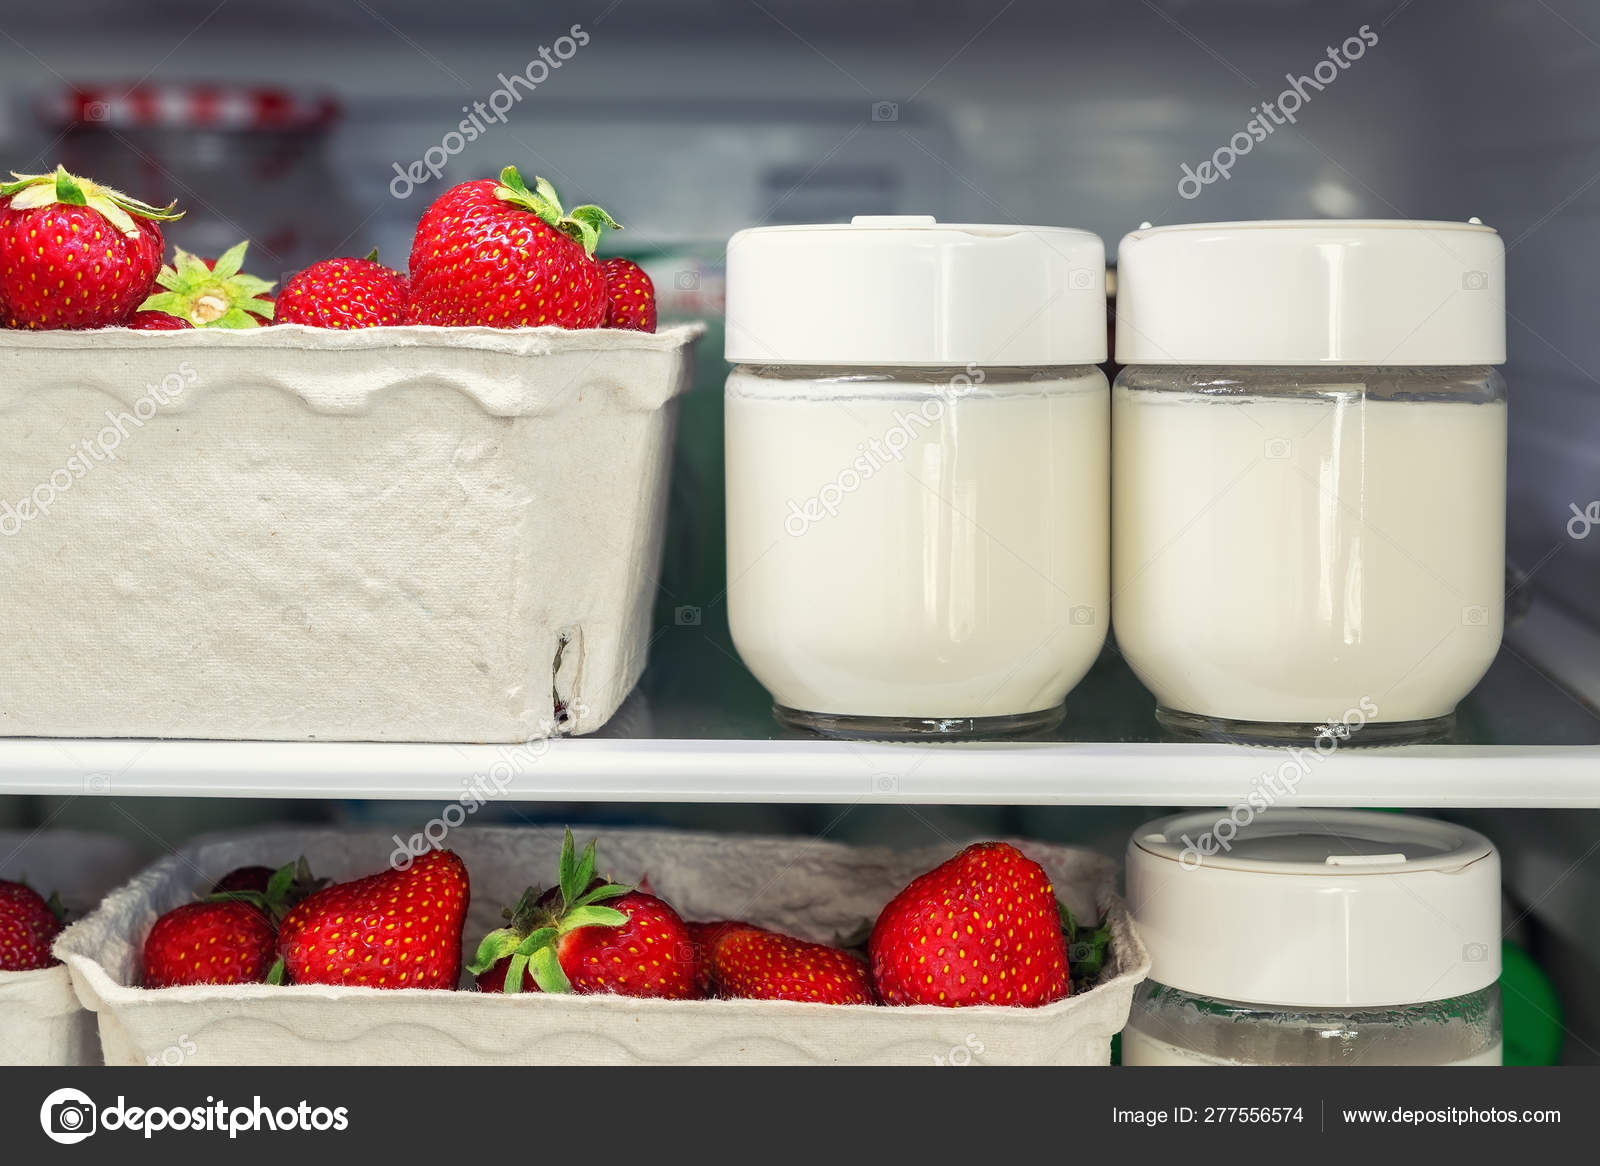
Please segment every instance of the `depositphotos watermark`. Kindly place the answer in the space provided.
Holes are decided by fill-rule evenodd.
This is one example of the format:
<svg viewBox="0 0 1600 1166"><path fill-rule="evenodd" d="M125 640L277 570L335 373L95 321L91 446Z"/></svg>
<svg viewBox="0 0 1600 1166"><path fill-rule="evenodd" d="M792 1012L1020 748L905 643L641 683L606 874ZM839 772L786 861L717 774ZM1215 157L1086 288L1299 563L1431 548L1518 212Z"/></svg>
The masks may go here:
<svg viewBox="0 0 1600 1166"><path fill-rule="evenodd" d="M514 747L499 746L500 757L484 771L463 779L464 793L408 838L396 834L392 837L396 845L390 857L390 867L397 871L405 871L420 857L431 850L441 848L450 831L460 826L490 802L505 795L519 774L539 761L551 748L558 725L553 721L544 727L548 735L528 740ZM575 703L568 706L568 716L582 718L589 712L585 705Z"/></svg>
<svg viewBox="0 0 1600 1166"><path fill-rule="evenodd" d="M894 410L892 424L881 436L856 444L858 455L815 494L803 500L790 499L783 529L794 538L804 535L814 523L837 515L843 500L891 464L903 461L905 452L922 433L942 419L949 403L986 380L983 369L969 363L966 368L911 410Z"/></svg>
<svg viewBox="0 0 1600 1166"><path fill-rule="evenodd" d="M1311 100L1313 95L1322 92L1369 49L1378 43L1378 34L1368 25L1362 25L1355 34L1345 39L1339 47L1327 46L1325 59L1318 62L1307 75L1284 74L1288 85L1274 101L1266 101L1250 108L1251 118L1227 142L1194 168L1184 162L1177 188L1181 197L1187 200L1197 198L1205 187L1220 179L1226 182L1239 158L1251 152L1257 144L1265 141L1279 126L1296 123L1298 114Z"/></svg>
<svg viewBox="0 0 1600 1166"><path fill-rule="evenodd" d="M303 1099L293 1106L270 1107L256 1094L248 1105L230 1105L227 1101L207 1095L204 1103L191 1106L156 1107L131 1106L120 1093L114 1103L102 1107L81 1090L68 1087L50 1092L40 1107L40 1125L48 1139L59 1144L77 1144L99 1133L125 1131L149 1139L162 1132L225 1133L231 1141L243 1134L270 1133L345 1132L350 1126L348 1107L315 1106Z"/></svg>
<svg viewBox="0 0 1600 1166"><path fill-rule="evenodd" d="M1581 508L1575 503L1568 503L1572 516L1568 520L1566 526L1567 533L1574 540L1581 541L1587 538L1595 526L1600 525L1600 499L1588 503L1586 507Z"/></svg>
<svg viewBox="0 0 1600 1166"><path fill-rule="evenodd" d="M1346 711L1339 721L1329 724L1309 748L1297 747L1288 749L1288 757L1274 769L1258 775L1245 798L1236 803L1207 830L1192 840L1186 833L1179 838L1184 847L1179 857L1180 867L1187 871L1198 869L1207 857L1230 852L1233 839L1245 828L1282 799L1292 795L1317 762L1329 756L1378 714L1378 707L1371 697L1362 696L1355 707Z"/></svg>
<svg viewBox="0 0 1600 1166"><path fill-rule="evenodd" d="M507 122L509 112L590 41L590 34L579 24L573 24L566 35L558 37L551 46L540 45L536 58L529 61L521 73L498 74L499 86L484 99L460 107L467 116L436 145L429 147L420 158L404 166L398 162L392 163L395 174L389 185L391 196L401 200L408 199L417 186L440 178L450 159L462 153L468 145L486 134L491 126Z"/></svg>
<svg viewBox="0 0 1600 1166"><path fill-rule="evenodd" d="M198 374L186 360L159 383L147 385L145 392L124 411L105 410L107 425L92 437L84 438L71 446L65 462L14 504L9 500L0 500L0 535L10 537L19 533L27 522L48 516L61 494L66 493L103 463L116 460L119 447L164 407L170 405L198 380Z"/></svg>

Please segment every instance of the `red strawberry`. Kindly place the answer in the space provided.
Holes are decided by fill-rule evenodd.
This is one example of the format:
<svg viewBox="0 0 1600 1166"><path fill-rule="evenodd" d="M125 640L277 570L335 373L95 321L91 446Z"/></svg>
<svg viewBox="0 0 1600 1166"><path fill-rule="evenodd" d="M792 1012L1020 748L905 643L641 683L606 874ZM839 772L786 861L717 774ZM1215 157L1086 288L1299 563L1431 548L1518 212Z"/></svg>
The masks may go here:
<svg viewBox="0 0 1600 1166"><path fill-rule="evenodd" d="M604 323L607 303L603 276L592 256L602 229L618 227L610 215L596 206L581 206L565 213L551 184L539 178L530 192L516 168L506 166L498 179L464 183L447 191L427 209L418 225L410 258L411 294L405 321L412 324L511 327L554 325L566 328L594 328Z"/></svg>
<svg viewBox="0 0 1600 1166"><path fill-rule="evenodd" d="M156 280L160 287L139 305L142 311L161 312L182 318L199 328L211 327L234 329L255 328L271 322L274 314L274 303L268 294L275 284L240 271L249 245L247 240L231 248L215 259L203 259L180 249L176 250L174 264L162 267Z"/></svg>
<svg viewBox="0 0 1600 1166"><path fill-rule="evenodd" d="M638 264L624 258L608 258L599 263L605 282L608 303L604 326L608 328L629 329L652 333L656 331L657 319L657 308L653 282Z"/></svg>
<svg viewBox="0 0 1600 1166"><path fill-rule="evenodd" d="M159 223L181 217L171 207L157 208L59 169L49 175L14 175L16 182L0 183L0 319L10 328L73 329L111 327L127 318L148 295L156 279L165 245Z"/></svg>
<svg viewBox="0 0 1600 1166"><path fill-rule="evenodd" d="M0 971L28 971L48 967L58 963L51 954L51 946L62 926L58 901L47 901L22 882L0 881Z"/></svg>
<svg viewBox="0 0 1600 1166"><path fill-rule="evenodd" d="M274 930L266 915L250 903L229 901L207 901L185 904L158 918L144 944L144 986L152 989L185 985L255 983L266 981L274 960Z"/></svg>
<svg viewBox="0 0 1600 1166"><path fill-rule="evenodd" d="M192 329L193 325L188 320L162 312L150 311L137 311L122 325L133 330L159 331Z"/></svg>
<svg viewBox="0 0 1600 1166"><path fill-rule="evenodd" d="M451 851L429 851L402 871L390 870L320 890L293 908L279 926L278 951L283 968L274 970L274 981L284 972L290 982L390 988L455 989L462 964L461 939L469 897L469 876L460 858Z"/></svg>
<svg viewBox="0 0 1600 1166"><path fill-rule="evenodd" d="M305 269L289 280L277 299L276 323L294 323L324 328L349 329L403 324L408 296L407 277L378 263L374 252L365 259L343 258L324 260Z"/></svg>
<svg viewBox="0 0 1600 1166"><path fill-rule="evenodd" d="M702 995L712 996L715 985L711 962L712 947L719 936L726 931L748 927L749 925L732 921L714 921L710 922L689 922L685 924L694 948L696 981Z"/></svg>
<svg viewBox="0 0 1600 1166"><path fill-rule="evenodd" d="M1067 950L1053 889L1043 869L1009 844L990 842L972 845L952 859L912 881L882 910L868 944L877 991L886 1004L1041 1006L1069 995Z"/></svg>
<svg viewBox="0 0 1600 1166"><path fill-rule="evenodd" d="M479 976L479 991L516 993L526 991L586 994L609 993L639 997L697 999L694 947L681 917L662 900L617 883L593 883L595 844L591 841L581 857L576 857L570 830L563 842L559 884L554 894L540 895L531 888L509 915L510 925L485 936L469 969Z"/></svg>
<svg viewBox="0 0 1600 1166"><path fill-rule="evenodd" d="M849 952L755 927L726 927L717 932L710 946L710 971L719 991L725 997L837 1004L873 1004L875 998L866 963Z"/></svg>
<svg viewBox="0 0 1600 1166"><path fill-rule="evenodd" d="M273 868L262 866L246 866L231 871L218 880L211 888L211 895L244 892L266 893L274 872Z"/></svg>

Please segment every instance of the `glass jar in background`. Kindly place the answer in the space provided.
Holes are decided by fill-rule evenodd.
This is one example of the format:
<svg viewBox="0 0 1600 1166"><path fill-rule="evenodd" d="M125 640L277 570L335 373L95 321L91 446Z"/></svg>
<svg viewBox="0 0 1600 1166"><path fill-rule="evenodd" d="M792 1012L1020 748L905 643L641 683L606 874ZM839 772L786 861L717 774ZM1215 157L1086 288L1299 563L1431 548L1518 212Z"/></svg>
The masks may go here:
<svg viewBox="0 0 1600 1166"><path fill-rule="evenodd" d="M728 247L727 358L735 364L725 391L729 618L738 654L773 696L775 716L788 726L841 735L934 737L1040 731L1060 721L1066 694L1091 666L1103 644L1108 615L1109 433L1107 380L1095 364L1105 358L1103 245L1093 234L1056 228L950 225L922 217L858 217L849 224L754 229L737 234Z"/></svg>
<svg viewBox="0 0 1600 1166"><path fill-rule="evenodd" d="M1494 366L1504 361L1503 247L1497 233L1476 223L1330 222L1243 223L1140 229L1121 243L1117 353L1125 366L1113 391L1113 588L1118 649L1158 701L1157 718L1177 735L1289 744L1328 740L1362 745L1439 739L1451 732L1456 704L1478 683L1497 653L1503 624L1507 413L1505 384Z"/></svg>
<svg viewBox="0 0 1600 1166"><path fill-rule="evenodd" d="M246 269L276 282L312 263L335 254L364 254L368 248L351 234L359 230L365 214L347 202L328 162L324 146L341 113L336 100L324 95L301 95L278 89L217 84L77 86L45 102L40 111L50 129L60 133L59 156L47 160L158 205L175 198L186 217L163 228L169 242L201 256L214 257L243 239L252 241Z"/></svg>
<svg viewBox="0 0 1600 1166"><path fill-rule="evenodd" d="M1499 1065L1503 1059L1500 998L1500 862L1492 843L1473 831L1426 818L1357 811L1275 809L1244 822L1220 811L1185 814L1141 826L1128 846L1127 883L1130 911L1152 959L1150 979L1139 989L1122 1039L1122 1062L1127 1065Z"/></svg>

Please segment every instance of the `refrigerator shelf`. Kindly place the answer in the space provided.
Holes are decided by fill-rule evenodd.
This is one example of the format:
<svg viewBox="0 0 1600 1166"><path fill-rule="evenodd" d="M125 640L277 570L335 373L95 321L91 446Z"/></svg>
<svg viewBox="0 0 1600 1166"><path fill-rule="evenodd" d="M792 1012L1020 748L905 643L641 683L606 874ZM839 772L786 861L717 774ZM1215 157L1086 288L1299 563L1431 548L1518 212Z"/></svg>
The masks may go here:
<svg viewBox="0 0 1600 1166"><path fill-rule="evenodd" d="M1253 795L1284 806L1600 808L1600 715L1508 647L1459 713L1456 739L1448 744L1391 748L1342 747L1330 753L1165 740L1153 717L1150 698L1114 652L1108 652L1070 700L1067 717L1053 740L936 744L822 740L784 731L770 718L765 694L713 631L677 626L660 629L651 670L618 715L597 735L510 746L389 743L0 739L0 794L424 800L447 802L472 797L509 802L838 803L1196 806L1250 804Z"/></svg>

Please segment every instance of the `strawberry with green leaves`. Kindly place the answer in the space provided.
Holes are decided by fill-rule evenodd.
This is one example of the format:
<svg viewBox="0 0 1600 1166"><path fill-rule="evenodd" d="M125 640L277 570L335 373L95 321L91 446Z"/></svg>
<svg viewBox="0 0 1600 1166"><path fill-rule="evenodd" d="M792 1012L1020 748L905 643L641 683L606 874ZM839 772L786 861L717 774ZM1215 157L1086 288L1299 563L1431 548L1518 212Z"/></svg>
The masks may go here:
<svg viewBox="0 0 1600 1166"><path fill-rule="evenodd" d="M267 979L272 983L324 984L392 989L417 988L455 990L462 966L462 934L470 894L468 874L460 857L448 850L430 850L402 870L391 870L319 890L297 905L285 917L277 933L279 962Z"/></svg>
<svg viewBox="0 0 1600 1166"><path fill-rule="evenodd" d="M464 183L445 192L424 213L417 228L410 259L410 293L406 323L451 326L595 328L605 323L608 301L603 273L592 255L603 230L619 227L607 212L590 204L565 211L551 183L538 177L530 190L515 167L507 166L498 178Z"/></svg>
<svg viewBox="0 0 1600 1166"><path fill-rule="evenodd" d="M588 994L611 993L628 996L694 1000L701 995L695 979L695 947L682 920L666 902L623 884L596 880L595 842L577 856L570 830L563 840L558 886L545 895L530 887L516 907L506 912L509 925L485 936L468 970L479 977L479 991L513 994L532 992Z"/></svg>
<svg viewBox="0 0 1600 1166"><path fill-rule="evenodd" d="M0 880L0 971L31 971L58 964L51 953L52 944L61 929L65 912L56 895L47 900L22 882Z"/></svg>
<svg viewBox="0 0 1600 1166"><path fill-rule="evenodd" d="M185 320L197 328L245 329L259 327L272 321L276 309L269 295L275 284L241 271L249 243L245 241L234 246L215 259L203 259L180 249L176 250L174 263L161 268L156 280L160 289L139 304L140 312L160 312Z"/></svg>
<svg viewBox="0 0 1600 1166"><path fill-rule="evenodd" d="M295 905L327 882L314 879L305 858L279 868L243 867L220 878L206 899L178 907L156 919L143 947L144 987L155 989L189 985L267 982L276 957L276 927Z"/></svg>
<svg viewBox="0 0 1600 1166"><path fill-rule="evenodd" d="M18 329L90 329L118 325L139 307L155 284L165 246L160 224L182 217L172 206L156 207L58 168L53 174L27 175L13 173L14 181L0 184L0 324Z"/></svg>
<svg viewBox="0 0 1600 1166"><path fill-rule="evenodd" d="M989 842L974 845L908 884L881 912L868 942L872 971L880 997L887 1004L1040 1006L1066 997L1070 991L1067 944L1052 887L1044 869L1007 843Z"/></svg>

